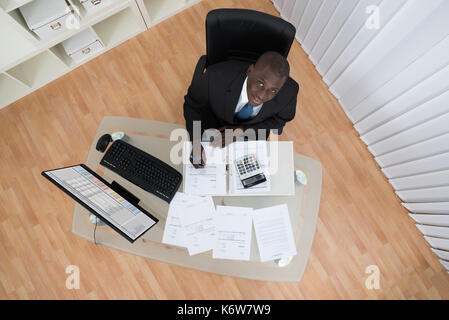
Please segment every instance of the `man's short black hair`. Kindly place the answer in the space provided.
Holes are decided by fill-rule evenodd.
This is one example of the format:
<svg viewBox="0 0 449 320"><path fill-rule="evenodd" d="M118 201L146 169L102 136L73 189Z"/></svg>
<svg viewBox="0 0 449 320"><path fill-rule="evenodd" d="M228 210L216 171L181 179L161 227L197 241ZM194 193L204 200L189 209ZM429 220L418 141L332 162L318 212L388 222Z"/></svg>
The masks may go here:
<svg viewBox="0 0 449 320"><path fill-rule="evenodd" d="M263 53L256 62L255 67L259 68L260 67L264 68L265 67L269 67L271 71L277 74L281 78L288 78L290 69L288 61L282 55L277 52L273 51L268 51Z"/></svg>

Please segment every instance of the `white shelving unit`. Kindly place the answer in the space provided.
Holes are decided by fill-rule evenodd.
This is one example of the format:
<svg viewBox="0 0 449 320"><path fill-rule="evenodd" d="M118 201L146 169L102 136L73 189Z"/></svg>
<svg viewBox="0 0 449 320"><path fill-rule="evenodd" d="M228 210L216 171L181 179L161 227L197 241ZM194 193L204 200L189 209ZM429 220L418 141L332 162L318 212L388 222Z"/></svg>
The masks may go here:
<svg viewBox="0 0 449 320"><path fill-rule="evenodd" d="M27 86L6 74L0 74L0 87L2 99L2 103L6 104L6 105L18 99L31 92L31 88Z"/></svg>
<svg viewBox="0 0 449 320"><path fill-rule="evenodd" d="M0 58L0 71L1 71L9 66L16 64L21 58L26 57L33 54L36 50L35 43L29 41L21 32L14 28L13 21L7 14L0 12L0 39L1 43Z"/></svg>
<svg viewBox="0 0 449 320"><path fill-rule="evenodd" d="M31 88L37 88L55 79L66 71L67 67L63 62L49 52L44 50L43 52L7 71L6 73L20 82Z"/></svg>
<svg viewBox="0 0 449 320"><path fill-rule="evenodd" d="M148 27L154 26L156 24L172 16L190 6L201 1L202 0L136 0L139 7L141 11L143 17Z"/></svg>
<svg viewBox="0 0 449 320"><path fill-rule="evenodd" d="M9 12L32 1L33 0L0 0L0 6L4 11Z"/></svg>
<svg viewBox="0 0 449 320"><path fill-rule="evenodd" d="M20 7L34 0L0 0L0 109L19 99L97 56L127 40L159 22L196 3L201 0L110 0L110 3L95 11L87 12L80 3L80 0L68 0L79 16L79 26L64 31L50 39L42 40L29 30L19 10ZM88 28L95 33L105 49L89 56L81 62L75 62L67 55L61 44L65 40Z"/></svg>
<svg viewBox="0 0 449 320"><path fill-rule="evenodd" d="M99 37L103 42L106 47L110 47L115 45L121 42L123 38L127 37L130 34L135 34L139 33L141 27L133 18L133 13L131 9L127 8L100 22L94 25L93 24L93 29Z"/></svg>

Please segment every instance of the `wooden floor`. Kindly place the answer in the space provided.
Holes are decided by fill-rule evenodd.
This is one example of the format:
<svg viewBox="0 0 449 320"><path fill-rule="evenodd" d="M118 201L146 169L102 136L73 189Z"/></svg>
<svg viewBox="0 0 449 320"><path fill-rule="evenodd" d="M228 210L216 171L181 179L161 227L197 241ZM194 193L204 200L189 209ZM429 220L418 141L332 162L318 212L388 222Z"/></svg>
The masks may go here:
<svg viewBox="0 0 449 320"><path fill-rule="evenodd" d="M318 299L449 299L449 276L439 263L390 186L335 99L330 93L299 44L295 40L289 56L293 77L300 85L297 116L285 129L281 139L294 141L295 151L320 161L323 166L323 189L317 229L308 265L301 283L273 283L226 277L184 268L135 256L94 244L73 235L70 230L74 202L39 175L42 170L84 162L96 129L103 116L116 115L150 119L183 124L182 104L196 61L205 51L204 20L207 12L216 7L246 7L278 15L270 1L218 0L206 0L163 22L0 111L0 299ZM364 271L371 264L380 268L380 290L368 290L364 284L368 276ZM66 268L75 264L80 270L80 290L66 289Z"/></svg>

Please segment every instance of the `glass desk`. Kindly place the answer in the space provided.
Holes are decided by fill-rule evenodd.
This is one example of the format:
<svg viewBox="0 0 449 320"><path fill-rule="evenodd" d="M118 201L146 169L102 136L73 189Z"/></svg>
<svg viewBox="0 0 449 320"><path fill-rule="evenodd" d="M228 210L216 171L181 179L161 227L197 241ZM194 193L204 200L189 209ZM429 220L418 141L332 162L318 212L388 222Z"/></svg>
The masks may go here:
<svg viewBox="0 0 449 320"><path fill-rule="evenodd" d="M322 169L320 162L293 152L294 168L299 169L306 174L308 182L305 186L295 183L295 194L291 196L213 196L215 205L224 205L250 207L256 209L286 203L288 207L297 250L297 254L287 266L280 267L273 261L261 263L254 230L252 236L250 261L237 261L212 258L212 251L192 256L189 255L187 249L168 245L161 243L169 204L129 182L113 172L100 166L99 163L104 154L95 150L96 142L102 134L124 131L129 138L128 142L170 164L182 173L182 142L175 140L184 127L179 125L149 120L107 116L103 118L91 145L85 164L105 178L109 182L116 181L140 199L139 205L154 215L160 220L158 224L132 244L107 226L98 226L96 232L96 240L99 244L141 256L190 268L223 275L268 281L297 282L301 280L308 260L316 228L321 193ZM72 222L72 233L93 242L94 226L89 219L89 212L76 202ZM179 154L180 163L173 163L170 158L175 159ZM294 179L294 171L290 176Z"/></svg>

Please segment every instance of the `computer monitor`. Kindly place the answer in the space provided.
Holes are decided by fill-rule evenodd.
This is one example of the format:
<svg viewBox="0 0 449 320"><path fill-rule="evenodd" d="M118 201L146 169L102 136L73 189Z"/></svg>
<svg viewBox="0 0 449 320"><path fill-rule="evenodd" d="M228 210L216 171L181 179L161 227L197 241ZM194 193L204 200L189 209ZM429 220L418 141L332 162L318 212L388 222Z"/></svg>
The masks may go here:
<svg viewBox="0 0 449 320"><path fill-rule="evenodd" d="M110 184L89 168L83 164L63 168L45 171L42 172L42 175L96 216L132 243L157 223L158 219L137 205L132 203L128 197L112 189Z"/></svg>

